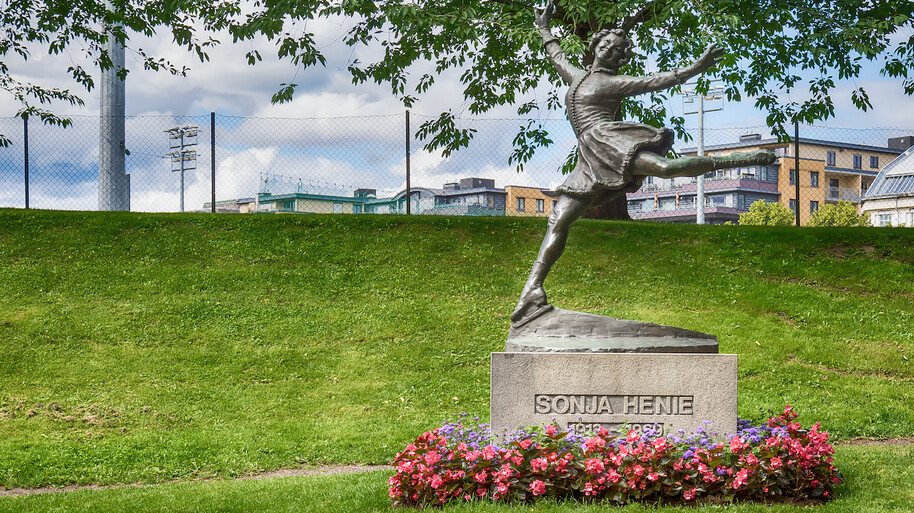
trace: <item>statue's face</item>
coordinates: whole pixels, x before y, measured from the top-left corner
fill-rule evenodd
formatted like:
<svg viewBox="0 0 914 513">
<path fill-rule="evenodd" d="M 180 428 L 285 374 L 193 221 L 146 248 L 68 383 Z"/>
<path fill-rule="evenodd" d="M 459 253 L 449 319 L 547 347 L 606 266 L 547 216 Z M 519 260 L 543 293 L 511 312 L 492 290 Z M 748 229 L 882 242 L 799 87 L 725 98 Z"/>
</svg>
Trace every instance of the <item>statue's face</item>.
<svg viewBox="0 0 914 513">
<path fill-rule="evenodd" d="M 595 47 L 594 64 L 607 69 L 617 70 L 629 62 L 631 55 L 631 41 L 626 38 L 621 37 L 614 34 L 609 34 L 600 40 L 600 42 Z"/>
</svg>

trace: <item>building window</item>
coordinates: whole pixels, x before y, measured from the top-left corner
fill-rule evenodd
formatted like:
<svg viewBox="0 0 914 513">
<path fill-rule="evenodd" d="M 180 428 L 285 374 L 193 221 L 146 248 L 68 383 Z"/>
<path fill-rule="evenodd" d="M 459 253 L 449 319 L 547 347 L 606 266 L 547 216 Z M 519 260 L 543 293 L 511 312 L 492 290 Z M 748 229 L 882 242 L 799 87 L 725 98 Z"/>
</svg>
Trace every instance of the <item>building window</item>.
<svg viewBox="0 0 914 513">
<path fill-rule="evenodd" d="M 544 212 L 545 208 L 545 203 L 543 199 L 536 199 L 535 202 L 535 206 L 536 212 Z"/>
<path fill-rule="evenodd" d="M 853 168 L 856 169 L 862 169 L 862 155 L 858 154 L 854 154 L 853 157 Z"/>
<path fill-rule="evenodd" d="M 810 187 L 815 187 L 815 188 L 819 187 L 819 172 L 810 172 Z"/>
<path fill-rule="evenodd" d="M 797 203 L 795 199 L 790 199 L 789 202 L 789 209 L 794 212 L 798 211 L 797 210 Z"/>
<path fill-rule="evenodd" d="M 878 156 L 870 156 L 870 168 L 878 169 L 879 165 L 879 160 Z"/>
<path fill-rule="evenodd" d="M 287 200 L 282 202 L 282 209 L 285 210 L 294 211 L 295 206 L 294 204 L 294 200 Z"/>
<path fill-rule="evenodd" d="M 354 203 L 353 208 L 353 213 L 357 214 L 363 212 L 363 206 L 361 205 L 355 205 Z"/>
<path fill-rule="evenodd" d="M 810 213 L 813 213 L 817 211 L 819 207 L 819 202 L 817 201 L 810 201 Z"/>
<path fill-rule="evenodd" d="M 836 164 L 836 152 L 834 151 L 827 151 L 826 156 L 826 165 L 831 166 L 835 166 Z"/>
<path fill-rule="evenodd" d="M 525 198 L 521 197 L 517 197 L 519 198 L 516 198 L 516 210 L 522 212 L 525 210 Z"/>
<path fill-rule="evenodd" d="M 891 213 L 881 213 L 876 216 L 876 226 L 881 227 L 887 226 L 891 225 L 891 221 L 892 215 Z"/>
<path fill-rule="evenodd" d="M 341 203 L 333 203 L 333 213 L 342 213 L 343 211 L 343 204 Z"/>
<path fill-rule="evenodd" d="M 495 197 L 492 195 L 488 195 L 487 200 L 487 202 L 488 208 L 493 209 L 495 208 Z"/>
<path fill-rule="evenodd" d="M 796 185 L 797 181 L 797 170 L 793 169 L 792 168 L 789 172 L 789 184 L 792 185 Z"/>
</svg>

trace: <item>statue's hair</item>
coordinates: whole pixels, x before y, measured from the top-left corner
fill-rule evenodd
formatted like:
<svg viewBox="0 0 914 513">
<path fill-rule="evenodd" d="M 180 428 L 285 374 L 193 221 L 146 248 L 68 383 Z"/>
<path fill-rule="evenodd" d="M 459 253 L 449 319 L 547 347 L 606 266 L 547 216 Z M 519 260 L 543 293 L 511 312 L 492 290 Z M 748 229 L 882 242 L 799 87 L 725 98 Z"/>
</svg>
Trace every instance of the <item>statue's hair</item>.
<svg viewBox="0 0 914 513">
<path fill-rule="evenodd" d="M 601 40 L 611 34 L 616 36 L 628 42 L 631 47 L 632 42 L 626 31 L 618 28 L 613 29 L 604 29 L 594 33 L 589 44 L 589 48 L 592 53 L 596 52 L 596 47 Z"/>
</svg>

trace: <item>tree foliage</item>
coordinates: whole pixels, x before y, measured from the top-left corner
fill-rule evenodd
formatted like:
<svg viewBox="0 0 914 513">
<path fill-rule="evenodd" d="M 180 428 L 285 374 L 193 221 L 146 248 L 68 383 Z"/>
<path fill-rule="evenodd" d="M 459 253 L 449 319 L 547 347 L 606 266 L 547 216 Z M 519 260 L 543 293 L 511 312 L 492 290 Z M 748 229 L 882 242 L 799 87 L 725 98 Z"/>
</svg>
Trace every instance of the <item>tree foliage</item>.
<svg viewBox="0 0 914 513">
<path fill-rule="evenodd" d="M 755 106 L 768 112 L 767 120 L 777 134 L 787 137 L 784 127 L 796 120 L 807 122 L 826 119 L 835 113 L 831 95 L 838 81 L 859 76 L 864 60 L 881 60 L 884 75 L 902 78 L 905 93 L 914 93 L 914 37 L 911 33 L 914 3 L 909 0 L 767 0 L 617 0 L 558 0 L 554 28 L 566 52 L 585 66 L 592 58 L 586 50 L 591 34 L 604 28 L 621 27 L 631 31 L 637 50 L 624 73 L 637 74 L 678 67 L 697 57 L 710 42 L 724 47 L 728 55 L 718 72 L 730 100 L 739 100 L 745 95 L 756 97 Z M 373 62 L 352 62 L 349 66 L 354 82 L 386 83 L 407 107 L 414 104 L 445 69 L 460 69 L 467 111 L 475 115 L 503 105 L 517 105 L 518 115 L 532 115 L 535 111 L 560 110 L 561 81 L 546 59 L 532 21 L 533 3 L 512 0 L 428 0 L 420 2 L 397 0 L 312 0 L 290 4 L 258 0 L 256 12 L 231 30 L 237 39 L 249 38 L 259 32 L 276 40 L 280 54 L 306 66 L 324 61 L 310 34 L 297 37 L 280 33 L 280 21 L 341 15 L 360 20 L 344 37 L 349 46 L 378 45 L 385 51 L 382 58 Z M 424 127 L 441 137 L 429 138 L 430 149 L 443 148 L 447 153 L 467 144 L 473 133 L 455 128 L 455 112 L 449 109 Z M 667 118 L 665 91 L 625 104 L 624 116 L 657 125 Z M 518 148 L 535 147 L 550 143 L 539 127 L 527 127 L 514 142 Z M 850 95 L 855 105 L 864 110 L 871 106 L 866 90 L 857 86 Z M 544 97 L 533 94 L 545 76 L 553 87 Z M 796 101 L 782 93 L 797 93 L 808 89 L 809 100 Z M 673 126 L 681 128 L 683 119 L 672 118 Z M 514 157 L 521 162 L 530 154 L 521 152 Z M 901 38 L 899 28 L 904 28 L 911 37 Z M 283 92 L 290 93 L 296 85 L 288 84 Z M 287 93 L 274 98 L 282 101 L 291 97 Z M 423 69 L 425 60 L 434 66 Z"/>
<path fill-rule="evenodd" d="M 855 206 L 849 202 L 841 200 L 836 204 L 827 204 L 822 206 L 811 215 L 807 226 L 869 226 L 868 214 L 858 214 Z"/>
<path fill-rule="evenodd" d="M 306 22 L 319 18 L 346 17 L 357 21 L 342 37 L 350 47 L 381 47 L 384 56 L 372 62 L 351 61 L 347 66 L 355 83 L 374 82 L 387 85 L 405 106 L 413 106 L 446 70 L 459 70 L 465 101 L 419 127 L 429 149 L 442 149 L 446 154 L 469 144 L 474 132 L 458 126 L 457 118 L 462 109 L 476 115 L 504 105 L 515 105 L 519 115 L 535 117 L 548 110 L 562 110 L 563 85 L 545 56 L 532 21 L 534 4 L 517 0 L 221 0 L 117 0 L 113 13 L 99 0 L 5 0 L 2 18 L 5 31 L 0 37 L 0 60 L 15 54 L 26 60 L 35 45 L 45 45 L 52 54 L 78 45 L 102 68 L 110 63 L 101 44 L 108 37 L 102 27 L 123 24 L 127 29 L 114 29 L 113 36 L 129 44 L 129 31 L 150 34 L 157 30 L 169 30 L 176 41 L 205 60 L 205 48 L 216 41 L 198 37 L 202 33 L 226 28 L 235 42 L 265 38 L 275 45 L 276 55 L 304 68 L 325 64 L 325 58 Z M 603 28 L 622 27 L 631 31 L 637 49 L 624 72 L 635 75 L 675 68 L 695 58 L 711 42 L 725 49 L 728 55 L 718 71 L 730 101 L 752 96 L 776 134 L 787 137 L 784 127 L 795 119 L 806 122 L 826 119 L 835 113 L 831 96 L 839 81 L 859 76 L 864 61 L 879 61 L 884 75 L 900 78 L 905 93 L 914 94 L 914 38 L 911 34 L 914 3 L 909 0 L 681 0 L 558 0 L 553 29 L 566 52 L 583 67 L 592 57 L 586 50 L 590 35 Z M 33 106 L 55 100 L 81 103 L 75 93 L 16 82 L 0 61 L 0 86 L 21 100 L 24 112 L 42 115 L 48 122 L 61 121 L 48 111 Z M 656 125 L 667 121 L 667 91 L 625 102 L 623 116 Z M 523 164 L 537 147 L 551 144 L 543 127 L 535 122 L 517 134 L 512 162 Z M 145 67 L 179 73 L 184 71 L 139 50 Z M 856 86 L 850 96 L 855 105 L 865 110 L 871 106 L 866 90 Z M 75 65 L 67 71 L 88 90 L 93 86 L 88 72 Z M 291 100 L 297 84 L 283 84 L 272 100 L 280 102 Z M 261 48 L 252 48 L 246 55 L 251 65 L 261 59 Z M 682 117 L 669 120 L 683 137 Z M 544 76 L 551 88 L 541 93 Z"/>
<path fill-rule="evenodd" d="M 10 73 L 9 63 L 13 60 L 27 61 L 37 49 L 54 55 L 65 52 L 85 54 L 94 67 L 108 70 L 113 62 L 104 47 L 111 37 L 128 47 L 131 32 L 150 36 L 161 30 L 169 30 L 175 44 L 182 46 L 202 60 L 207 60 L 206 49 L 219 42 L 208 35 L 229 26 L 240 11 L 237 0 L 184 0 L 179 2 L 170 0 L 115 0 L 108 2 L 101 0 L 2 0 L 0 11 L 0 89 L 11 95 L 20 106 L 17 116 L 33 115 L 48 124 L 69 125 L 69 120 L 54 113 L 50 105 L 56 101 L 83 106 L 83 101 L 78 94 L 66 89 L 52 88 L 20 80 Z M 131 48 L 145 69 L 162 70 L 178 75 L 186 74 L 186 67 L 179 68 L 166 59 L 149 54 L 141 48 Z M 75 82 L 89 92 L 95 85 L 92 75 L 94 68 L 88 70 L 78 64 L 73 64 L 65 71 Z M 0 133 L 0 146 L 7 146 L 10 141 Z M 125 77 L 129 68 L 117 72 Z"/>
<path fill-rule="evenodd" d="M 795 220 L 795 213 L 781 203 L 775 202 L 767 202 L 763 200 L 758 200 L 750 205 L 749 210 L 739 215 L 739 225 L 746 225 L 783 226 L 789 226 L 793 224 Z"/>
</svg>

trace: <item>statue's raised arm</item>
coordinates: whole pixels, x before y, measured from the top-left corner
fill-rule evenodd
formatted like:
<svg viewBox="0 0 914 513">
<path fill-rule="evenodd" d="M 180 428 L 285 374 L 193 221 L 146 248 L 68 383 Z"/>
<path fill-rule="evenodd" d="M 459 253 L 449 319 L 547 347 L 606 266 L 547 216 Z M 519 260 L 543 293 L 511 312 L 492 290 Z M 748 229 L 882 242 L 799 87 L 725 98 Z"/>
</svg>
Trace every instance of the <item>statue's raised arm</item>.
<svg viewBox="0 0 914 513">
<path fill-rule="evenodd" d="M 535 23 L 543 40 L 544 46 L 553 65 L 565 83 L 570 84 L 574 81 L 574 79 L 583 75 L 586 72 L 570 63 L 560 45 L 557 38 L 552 34 L 550 28 L 552 19 L 556 11 L 556 7 L 554 3 L 550 2 L 542 9 L 535 8 L 534 13 Z"/>
<path fill-rule="evenodd" d="M 694 77 L 702 74 L 719 64 L 724 54 L 723 50 L 712 43 L 697 60 L 685 67 L 641 77 L 625 77 L 625 81 L 618 84 L 620 88 L 619 94 L 626 96 L 632 96 L 667 89 L 684 83 Z"/>
</svg>

